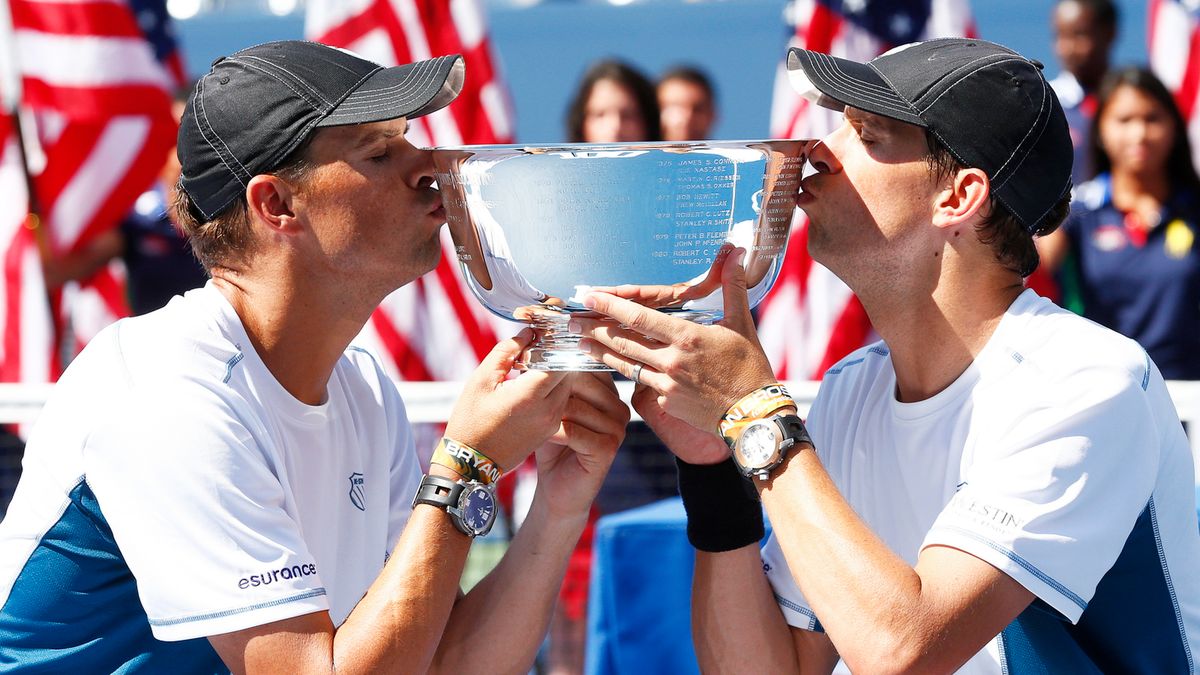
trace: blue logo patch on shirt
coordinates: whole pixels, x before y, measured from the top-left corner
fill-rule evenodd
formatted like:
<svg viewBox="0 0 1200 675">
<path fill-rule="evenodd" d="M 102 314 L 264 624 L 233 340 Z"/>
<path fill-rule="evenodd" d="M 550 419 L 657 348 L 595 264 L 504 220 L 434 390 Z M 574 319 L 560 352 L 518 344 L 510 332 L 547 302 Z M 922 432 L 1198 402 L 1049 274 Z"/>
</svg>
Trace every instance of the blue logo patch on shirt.
<svg viewBox="0 0 1200 675">
<path fill-rule="evenodd" d="M 364 478 L 362 474 L 355 472 L 349 478 L 351 486 L 349 493 L 350 499 L 353 505 L 360 510 L 365 511 Z"/>
</svg>

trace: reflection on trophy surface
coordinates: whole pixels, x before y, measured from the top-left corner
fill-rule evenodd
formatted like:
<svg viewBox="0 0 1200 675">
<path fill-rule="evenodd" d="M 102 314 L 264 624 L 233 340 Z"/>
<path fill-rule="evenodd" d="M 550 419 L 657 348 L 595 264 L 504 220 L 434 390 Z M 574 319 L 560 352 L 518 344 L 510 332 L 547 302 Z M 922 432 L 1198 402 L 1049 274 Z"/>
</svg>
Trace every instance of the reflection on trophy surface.
<svg viewBox="0 0 1200 675">
<path fill-rule="evenodd" d="M 764 297 L 778 275 L 786 246 L 808 142 L 763 140 L 589 145 L 441 147 L 434 150 L 437 183 L 441 190 L 449 227 L 467 284 L 488 309 L 504 318 L 529 323 L 537 331 L 537 341 L 522 355 L 522 367 L 539 370 L 609 370 L 577 348 L 578 338 L 566 330 L 571 314 L 591 315 L 581 302 L 589 290 L 624 285 L 690 287 L 681 300 L 657 309 L 706 324 L 723 317 L 718 254 L 729 250 L 725 243 L 745 248 L 749 298 L 752 307 Z"/>
</svg>

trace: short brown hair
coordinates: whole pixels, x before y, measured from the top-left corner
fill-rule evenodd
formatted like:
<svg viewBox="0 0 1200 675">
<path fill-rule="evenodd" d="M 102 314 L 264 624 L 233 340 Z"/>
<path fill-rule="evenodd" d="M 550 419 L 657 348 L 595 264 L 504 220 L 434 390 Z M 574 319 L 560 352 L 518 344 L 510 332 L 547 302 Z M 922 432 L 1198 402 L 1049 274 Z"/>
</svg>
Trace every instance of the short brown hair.
<svg viewBox="0 0 1200 675">
<path fill-rule="evenodd" d="M 248 206 L 244 193 L 211 219 L 205 220 L 183 188 L 182 176 L 176 186 L 172 208 L 178 225 L 187 237 L 193 253 L 207 271 L 211 271 L 215 268 L 233 268 L 253 251 Z M 307 152 L 312 140 L 313 134 L 270 173 L 292 183 L 301 183 L 306 180 L 313 167 Z"/>
<path fill-rule="evenodd" d="M 977 227 L 976 232 L 981 242 L 991 247 L 998 262 L 1008 269 L 1024 277 L 1030 276 L 1037 267 L 1040 261 L 1033 236 L 1043 236 L 1052 232 L 1060 225 L 1069 213 L 1070 192 L 1058 201 L 1042 219 L 1032 234 L 1025 226 L 994 194 L 989 197 L 989 213 Z M 925 130 L 928 152 L 926 158 L 932 177 L 939 181 L 947 180 L 966 167 L 955 158 L 937 139 L 930 131 Z"/>
</svg>

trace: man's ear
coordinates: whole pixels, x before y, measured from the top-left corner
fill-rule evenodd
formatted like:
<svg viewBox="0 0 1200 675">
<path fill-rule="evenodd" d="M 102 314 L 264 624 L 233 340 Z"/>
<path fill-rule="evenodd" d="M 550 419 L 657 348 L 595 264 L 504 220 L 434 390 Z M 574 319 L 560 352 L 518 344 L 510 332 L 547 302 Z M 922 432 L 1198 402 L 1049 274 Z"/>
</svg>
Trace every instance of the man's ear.
<svg viewBox="0 0 1200 675">
<path fill-rule="evenodd" d="M 935 226 L 953 228 L 968 220 L 985 208 L 989 201 L 990 191 L 990 181 L 985 172 L 976 168 L 958 170 L 948 185 L 935 196 L 933 222 Z"/>
<path fill-rule="evenodd" d="M 253 177 L 246 186 L 246 197 L 249 210 L 253 218 L 266 224 L 272 231 L 289 235 L 299 227 L 293 208 L 294 189 L 285 180 L 273 175 L 261 174 Z"/>
</svg>

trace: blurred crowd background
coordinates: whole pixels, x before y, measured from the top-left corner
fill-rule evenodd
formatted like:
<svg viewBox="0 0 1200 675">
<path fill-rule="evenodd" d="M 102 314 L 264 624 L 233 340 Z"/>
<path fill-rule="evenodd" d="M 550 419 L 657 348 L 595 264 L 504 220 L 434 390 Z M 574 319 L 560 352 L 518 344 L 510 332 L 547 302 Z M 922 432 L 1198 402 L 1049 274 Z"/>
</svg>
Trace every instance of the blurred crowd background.
<svg viewBox="0 0 1200 675">
<path fill-rule="evenodd" d="M 515 139 L 525 143 L 563 141 L 563 117 L 576 83 L 592 61 L 618 56 L 654 77 L 680 61 L 697 65 L 711 77 L 719 96 L 720 112 L 713 137 L 729 139 L 757 138 L 767 134 L 775 72 L 789 38 L 795 33 L 789 0 L 481 0 L 492 44 L 515 106 Z M 183 11 L 177 25 L 190 72 L 198 77 L 212 60 L 254 42 L 301 37 L 304 33 L 305 0 L 176 0 Z M 1003 44 L 1044 63 L 1050 75 L 1060 70 L 1054 57 L 1051 18 L 1054 0 L 977 0 L 969 6 L 981 37 Z M 1147 59 L 1147 0 L 1116 0 L 1121 12 L 1121 26 L 1112 49 L 1115 63 L 1144 63 Z"/>
</svg>

